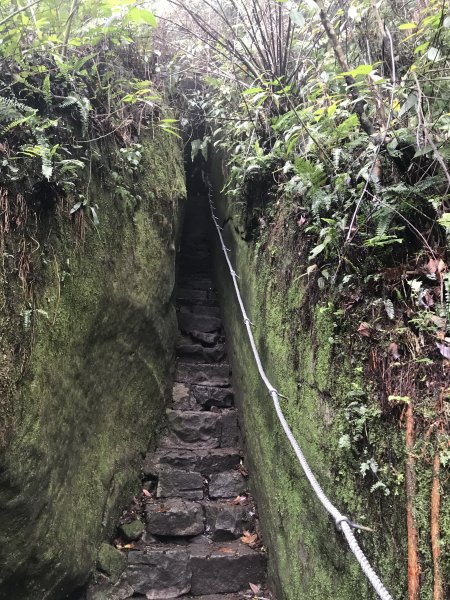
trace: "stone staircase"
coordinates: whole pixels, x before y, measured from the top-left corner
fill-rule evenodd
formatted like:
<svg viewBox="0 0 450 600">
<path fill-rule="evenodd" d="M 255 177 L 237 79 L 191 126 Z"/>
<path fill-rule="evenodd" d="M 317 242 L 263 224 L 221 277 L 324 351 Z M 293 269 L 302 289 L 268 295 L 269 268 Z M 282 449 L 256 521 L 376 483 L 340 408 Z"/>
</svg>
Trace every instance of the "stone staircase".
<svg viewBox="0 0 450 600">
<path fill-rule="evenodd" d="M 126 561 L 121 565 L 124 569 L 117 582 L 103 596 L 95 595 L 98 586 L 93 586 L 87 596 L 88 600 L 122 600 L 133 597 L 160 599 L 179 597 L 195 597 L 199 600 L 239 600 L 246 598 L 269 597 L 263 586 L 266 573 L 266 558 L 258 533 L 255 506 L 248 492 L 248 480 L 239 443 L 239 429 L 220 313 L 211 278 L 210 254 L 207 238 L 188 232 L 183 238 L 177 299 L 179 334 L 177 345 L 177 365 L 171 405 L 167 410 L 167 427 L 155 452 L 146 456 L 143 467 L 145 494 L 133 509 L 125 514 L 117 546 L 126 551 Z M 131 525 L 137 514 L 139 523 L 133 534 Z"/>
</svg>

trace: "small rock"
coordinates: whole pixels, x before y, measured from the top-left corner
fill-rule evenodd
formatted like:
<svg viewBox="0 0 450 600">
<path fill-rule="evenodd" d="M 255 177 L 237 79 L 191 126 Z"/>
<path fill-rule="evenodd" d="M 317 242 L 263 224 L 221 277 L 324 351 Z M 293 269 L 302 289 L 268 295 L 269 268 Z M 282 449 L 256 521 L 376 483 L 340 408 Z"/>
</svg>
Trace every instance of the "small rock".
<svg viewBox="0 0 450 600">
<path fill-rule="evenodd" d="M 107 574 L 112 582 L 115 583 L 118 581 L 120 576 L 126 567 L 127 559 L 125 555 L 114 547 L 104 542 L 99 548 L 97 563 L 99 570 Z"/>
<path fill-rule="evenodd" d="M 135 519 L 129 523 L 125 523 L 119 526 L 119 530 L 125 539 L 130 542 L 134 541 L 140 538 L 140 537 L 144 531 L 145 527 L 141 520 Z"/>
<path fill-rule="evenodd" d="M 181 401 L 186 400 L 188 399 L 190 390 L 188 386 L 182 383 L 175 383 L 173 387 L 172 398 L 174 403 L 177 403 Z"/>
<path fill-rule="evenodd" d="M 247 529 L 251 520 L 247 510 L 243 507 L 238 505 L 212 503 L 214 504 L 205 504 L 206 521 L 211 531 L 213 541 L 226 541 L 239 538 L 243 533 L 244 529 Z"/>
</svg>

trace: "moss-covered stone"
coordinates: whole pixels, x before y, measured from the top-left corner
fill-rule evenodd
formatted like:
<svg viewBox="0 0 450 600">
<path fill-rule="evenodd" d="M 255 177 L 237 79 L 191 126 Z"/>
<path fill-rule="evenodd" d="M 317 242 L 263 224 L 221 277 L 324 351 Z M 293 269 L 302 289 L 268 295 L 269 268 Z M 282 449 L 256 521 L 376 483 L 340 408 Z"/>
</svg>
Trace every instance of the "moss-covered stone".
<svg viewBox="0 0 450 600">
<path fill-rule="evenodd" d="M 126 540 L 131 542 L 137 540 L 141 536 L 144 531 L 145 527 L 143 523 L 138 518 L 130 522 L 122 524 L 119 528 L 120 533 L 123 535 Z"/>
<path fill-rule="evenodd" d="M 386 460 L 386 472 L 390 464 L 402 469 L 403 455 L 402 433 L 394 420 L 390 423 L 382 419 L 375 400 L 372 405 L 362 380 L 364 357 L 345 334 L 346 323 L 335 309 L 331 292 L 320 298 L 309 296 L 308 278 L 299 276 L 307 269 L 307 257 L 298 256 L 299 248 L 273 239 L 272 245 L 279 244 L 276 261 L 268 246 L 265 252 L 259 250 L 261 240 L 247 232 L 239 203 L 228 197 L 217 203 L 233 266 L 240 277 L 239 283 L 265 369 L 271 381 L 286 397 L 281 399 L 282 409 L 314 472 L 327 494 L 343 513 L 375 530 L 373 534 L 358 534 L 361 544 L 394 597 L 404 597 L 406 588 L 406 541 L 403 488 L 393 486 L 388 496 L 380 489 L 371 491 L 375 478 L 361 476 L 361 464 L 375 453 Z M 279 424 L 272 402 L 258 375 L 228 270 L 224 262 L 221 249 L 217 247 L 215 265 L 225 324 L 250 473 L 258 505 L 265 542 L 269 550 L 270 577 L 278 600 L 301 600 L 375 598 L 375 594 L 347 546 L 312 491 Z M 347 450 L 340 442 L 344 433 L 351 432 L 353 415 L 347 416 L 347 408 L 355 399 L 368 406 L 365 423 L 364 442 Z M 289 264 L 289 270 L 283 270 L 283 264 Z M 283 232 L 283 241 L 290 236 Z"/>
<path fill-rule="evenodd" d="M 98 553 L 97 565 L 99 570 L 108 575 L 112 583 L 116 583 L 120 577 L 126 566 L 127 562 L 126 554 L 121 552 L 111 545 L 106 543 L 102 543 Z"/>
<path fill-rule="evenodd" d="M 24 293 L 17 272 L 5 262 L 0 285 L 1 323 L 0 354 L 6 357 L 1 367 L 0 440 L 0 597 L 28 600 L 60 599 L 86 581 L 96 560 L 98 545 L 112 536 L 119 514 L 137 488 L 140 458 L 154 441 L 171 384 L 176 320 L 172 301 L 176 238 L 185 181 L 178 141 L 156 128 L 154 137 L 143 137 L 140 170 L 128 179 L 120 173 L 119 152 L 112 144 L 102 147 L 92 166 L 92 177 L 86 183 L 90 201 L 96 208 L 100 223 L 94 227 L 88 209 L 69 218 L 69 210 L 77 198 L 62 199 L 29 219 L 26 228 L 4 239 L 5 249 L 18 265 L 27 262 L 32 270 L 32 289 Z M 118 184 L 110 170 L 118 171 L 127 194 L 117 192 Z"/>
</svg>

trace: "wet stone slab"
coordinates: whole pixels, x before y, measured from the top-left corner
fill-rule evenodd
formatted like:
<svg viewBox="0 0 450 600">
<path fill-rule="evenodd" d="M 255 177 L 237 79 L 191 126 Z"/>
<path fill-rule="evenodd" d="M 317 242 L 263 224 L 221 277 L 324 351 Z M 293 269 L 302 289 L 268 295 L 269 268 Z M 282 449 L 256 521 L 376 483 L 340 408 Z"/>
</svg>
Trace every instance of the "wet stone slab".
<svg viewBox="0 0 450 600">
<path fill-rule="evenodd" d="M 209 482 L 209 498 L 233 498 L 243 493 L 247 490 L 247 481 L 245 477 L 243 477 L 239 471 L 228 471 L 212 475 Z"/>
<path fill-rule="evenodd" d="M 228 364 L 192 364 L 179 362 L 177 365 L 175 377 L 175 381 L 179 383 L 194 384 L 215 387 L 228 387 L 230 383 L 231 370 Z"/>
<path fill-rule="evenodd" d="M 196 500 L 202 499 L 204 494 L 203 488 L 204 482 L 202 475 L 199 473 L 174 470 L 164 470 L 159 475 L 157 490 L 157 498 L 176 497 L 185 499 Z"/>
<path fill-rule="evenodd" d="M 249 582 L 257 584 L 265 580 L 266 557 L 261 553 L 257 552 L 238 542 L 230 542 L 223 545 L 217 545 L 211 549 L 200 546 L 190 549 L 191 558 L 190 562 L 192 570 L 191 595 L 203 595 L 211 593 L 215 594 L 235 592 L 244 589 L 248 589 Z"/>
<path fill-rule="evenodd" d="M 189 552 L 184 548 L 151 548 L 142 553 L 133 551 L 128 554 L 128 566 L 123 578 L 133 590 L 135 594 L 141 594 L 149 600 L 175 598 L 190 591 L 192 575 Z"/>
<path fill-rule="evenodd" d="M 190 389 L 190 396 L 197 403 L 206 409 L 208 409 L 214 406 L 220 408 L 227 408 L 233 406 L 234 402 L 234 394 L 231 388 L 224 388 L 199 385 L 192 385 Z"/>
<path fill-rule="evenodd" d="M 157 478 L 161 470 L 170 469 L 194 472 L 198 472 L 205 476 L 209 476 L 214 473 L 236 469 L 239 465 L 242 457 L 240 450 L 237 448 L 219 448 L 215 449 L 198 449 L 194 450 L 182 449 L 162 449 L 154 453 L 149 453 L 144 460 L 143 468 L 143 472 L 146 477 Z"/>
<path fill-rule="evenodd" d="M 202 534 L 205 530 L 204 513 L 204 509 L 200 503 L 176 498 L 163 501 L 152 501 L 147 503 L 146 507 L 147 527 L 147 531 L 153 535 L 166 536 L 193 536 Z"/>
</svg>

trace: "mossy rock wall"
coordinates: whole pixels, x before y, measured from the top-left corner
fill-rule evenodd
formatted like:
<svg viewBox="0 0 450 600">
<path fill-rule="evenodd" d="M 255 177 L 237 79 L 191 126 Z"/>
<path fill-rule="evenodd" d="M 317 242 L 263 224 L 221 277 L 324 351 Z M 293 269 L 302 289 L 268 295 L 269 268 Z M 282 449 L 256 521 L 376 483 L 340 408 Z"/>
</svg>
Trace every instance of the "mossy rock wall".
<svg viewBox="0 0 450 600">
<path fill-rule="evenodd" d="M 367 459 L 363 448 L 351 450 L 340 448 L 339 441 L 351 426 L 345 416 L 345 409 L 356 397 L 361 398 L 366 393 L 362 378 L 364 355 L 355 349 L 342 331 L 337 342 L 337 319 L 329 295 L 311 296 L 307 277 L 298 277 L 308 266 L 306 255 L 302 267 L 291 272 L 286 282 L 283 264 L 298 263 L 298 250 L 285 248 L 281 256 L 259 251 L 259 236 L 249 230 L 242 212 L 242 202 L 223 197 L 217 200 L 218 212 L 232 263 L 240 278 L 239 283 L 264 366 L 273 385 L 286 397 L 281 399 L 282 409 L 318 480 L 333 503 L 352 519 L 375 529 L 373 533 L 356 533 L 357 537 L 387 587 L 396 598 L 406 597 L 406 537 L 403 489 L 401 485 L 386 495 L 382 490 L 370 491 L 375 480 L 362 477 L 359 464 Z M 233 382 L 237 392 L 246 452 L 252 487 L 257 499 L 265 543 L 269 552 L 270 578 L 278 600 L 347 600 L 351 598 L 372 599 L 376 597 L 342 536 L 313 493 L 280 426 L 270 396 L 259 378 L 228 270 L 220 248 L 216 246 L 215 257 L 218 287 L 223 307 L 228 346 L 233 370 Z M 377 410 L 364 423 L 372 438 L 396 454 L 401 467 L 404 454 L 403 433 L 398 426 L 386 422 Z"/>
<path fill-rule="evenodd" d="M 17 270 L 4 268 L 0 290 L 2 371 L 0 483 L 0 598 L 19 600 L 63 599 L 85 583 L 94 566 L 100 543 L 111 538 L 118 515 L 139 488 L 140 457 L 155 440 L 171 381 L 176 321 L 172 298 L 174 285 L 176 236 L 185 192 L 181 150 L 175 139 L 157 129 L 155 136 L 142 139 L 142 160 L 135 174 L 122 178 L 118 148 L 103 145 L 93 162 L 88 195 L 98 214 L 99 224 L 93 225 L 88 208 L 69 218 L 69 209 L 77 198 L 58 200 L 38 211 L 23 234 L 33 251 L 28 255 L 33 271 L 32 290 L 25 293 L 18 281 Z M 21 236 L 11 233 L 4 250 L 19 255 Z M 122 194 L 116 193 L 120 182 Z"/>
</svg>

